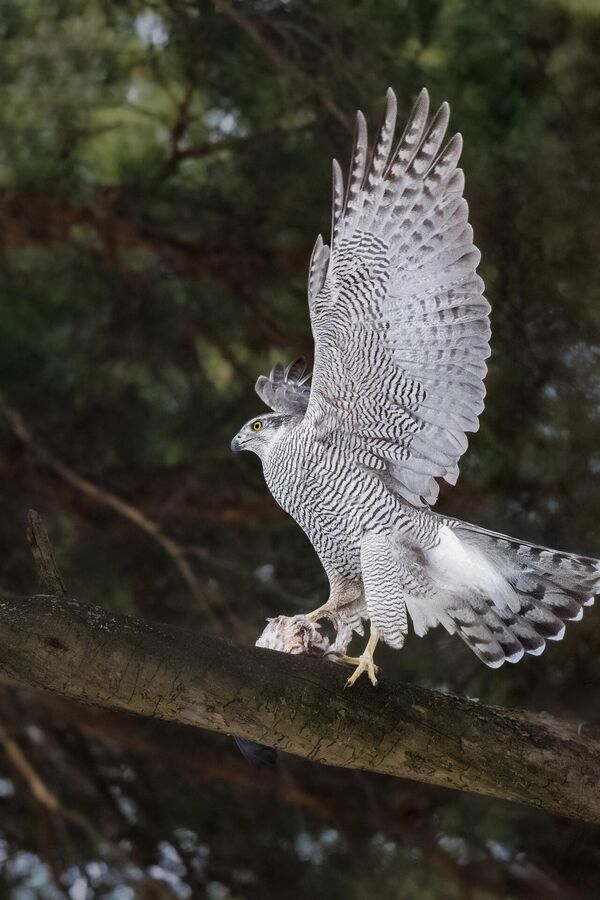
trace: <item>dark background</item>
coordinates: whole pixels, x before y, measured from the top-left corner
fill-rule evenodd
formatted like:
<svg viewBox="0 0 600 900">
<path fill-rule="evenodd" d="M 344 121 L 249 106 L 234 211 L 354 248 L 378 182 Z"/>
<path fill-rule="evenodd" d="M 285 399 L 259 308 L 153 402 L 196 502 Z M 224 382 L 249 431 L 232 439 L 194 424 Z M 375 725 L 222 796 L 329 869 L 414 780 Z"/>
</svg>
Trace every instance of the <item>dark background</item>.
<svg viewBox="0 0 600 900">
<path fill-rule="evenodd" d="M 107 0 L 1 0 L 0 14 L 0 381 L 9 408 L 0 417 L 0 590 L 20 594 L 34 589 L 35 578 L 24 531 L 29 506 L 44 514 L 70 594 L 106 607 L 251 643 L 268 615 L 312 609 L 326 598 L 326 579 L 306 538 L 268 495 L 255 457 L 232 458 L 228 443 L 242 422 L 262 409 L 252 385 L 276 360 L 313 352 L 304 290 L 308 257 L 317 232 L 329 230 L 330 157 L 349 157 L 353 112 L 360 105 L 374 128 L 389 84 L 396 88 L 402 120 L 421 86 L 428 86 L 434 105 L 447 98 L 465 142 L 466 191 L 492 312 L 493 332 L 486 410 L 455 489 L 443 488 L 438 510 L 564 550 L 599 556 L 600 8 L 594 0 L 322 0 L 111 2 Z M 213 900 L 445 898 L 590 898 L 600 896 L 600 831 L 514 805 L 284 759 L 279 776 L 256 775 L 225 737 L 103 713 L 2 686 L 0 704 L 4 750 L 15 746 L 60 804 L 54 812 L 35 797 L 21 761 L 0 752 L 0 897 L 33 898 L 205 897 Z M 490 671 L 442 630 L 381 656 L 386 677 L 410 680 L 499 704 L 551 712 L 578 721 L 597 719 L 600 693 L 600 614 L 595 608 L 542 656 Z"/>
</svg>

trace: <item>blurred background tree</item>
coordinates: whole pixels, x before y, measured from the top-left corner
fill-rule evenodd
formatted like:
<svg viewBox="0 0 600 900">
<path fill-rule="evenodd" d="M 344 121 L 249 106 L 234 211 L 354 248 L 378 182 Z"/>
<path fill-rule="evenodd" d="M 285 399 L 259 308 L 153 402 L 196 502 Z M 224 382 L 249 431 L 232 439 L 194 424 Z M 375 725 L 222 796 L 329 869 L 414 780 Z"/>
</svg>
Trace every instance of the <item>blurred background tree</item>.
<svg viewBox="0 0 600 900">
<path fill-rule="evenodd" d="M 268 614 L 314 608 L 324 597 L 327 583 L 307 539 L 271 500 L 253 458 L 231 459 L 228 442 L 241 423 L 261 408 L 252 388 L 257 373 L 312 347 L 305 297 L 306 267 L 315 235 L 329 227 L 330 158 L 349 156 L 353 111 L 360 106 L 374 125 L 388 84 L 396 89 L 403 116 L 424 84 L 435 102 L 451 101 L 454 128 L 464 133 L 467 194 L 494 319 L 486 412 L 454 490 L 443 490 L 439 510 L 527 539 L 599 557 L 600 387 L 600 8 L 594 0 L 239 0 L 89 0 L 0 0 L 0 384 L 30 435 L 24 442 L 13 415 L 0 422 L 0 589 L 27 592 L 35 580 L 24 537 L 27 507 L 43 512 L 70 592 L 114 609 L 252 642 Z M 588 898 L 600 896 L 599 831 L 507 804 L 285 760 L 279 776 L 257 775 L 227 741 L 181 728 L 110 715 L 1 687 L 0 896 L 27 898 L 207 897 L 211 900 L 284 900 L 288 898 Z M 594 720 L 600 693 L 600 619 L 594 610 L 541 658 L 495 672 L 487 670 L 456 640 L 439 631 L 382 657 L 385 674 L 498 703 Z"/>
</svg>

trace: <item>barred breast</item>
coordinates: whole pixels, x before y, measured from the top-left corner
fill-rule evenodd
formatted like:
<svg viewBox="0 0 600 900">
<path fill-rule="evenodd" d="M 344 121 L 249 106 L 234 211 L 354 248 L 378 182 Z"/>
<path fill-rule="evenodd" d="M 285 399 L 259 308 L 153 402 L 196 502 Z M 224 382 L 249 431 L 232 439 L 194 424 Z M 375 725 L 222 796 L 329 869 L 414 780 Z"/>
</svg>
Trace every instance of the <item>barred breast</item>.
<svg viewBox="0 0 600 900">
<path fill-rule="evenodd" d="M 281 507 L 296 520 L 306 533 L 324 564 L 349 577 L 360 574 L 360 539 L 365 530 L 377 532 L 388 530 L 397 518 L 400 504 L 380 480 L 358 466 L 341 446 L 316 440 L 312 427 L 304 422 L 290 430 L 275 444 L 264 466 L 265 479 L 272 494 Z"/>
</svg>

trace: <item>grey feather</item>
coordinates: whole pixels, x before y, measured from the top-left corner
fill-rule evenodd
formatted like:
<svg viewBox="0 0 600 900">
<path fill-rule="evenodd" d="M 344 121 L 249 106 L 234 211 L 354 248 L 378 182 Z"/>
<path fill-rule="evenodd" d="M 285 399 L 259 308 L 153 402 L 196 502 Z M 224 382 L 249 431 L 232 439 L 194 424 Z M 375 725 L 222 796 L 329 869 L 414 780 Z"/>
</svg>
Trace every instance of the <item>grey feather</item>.
<svg viewBox="0 0 600 900">
<path fill-rule="evenodd" d="M 556 551 L 521 541 L 456 520 L 446 520 L 465 546 L 473 548 L 485 557 L 505 581 L 507 592 L 503 603 L 494 597 L 466 596 L 448 607 L 448 615 L 456 631 L 482 660 L 492 667 L 500 666 L 504 661 L 516 662 L 526 653 L 538 655 L 543 651 L 547 640 L 559 640 L 564 636 L 566 622 L 580 620 L 589 597 L 600 590 L 600 565 L 597 560 Z"/>
<path fill-rule="evenodd" d="M 390 131 L 395 121 L 395 98 L 389 93 L 384 122 L 368 164 L 366 123 L 362 114 L 358 114 L 349 180 L 344 194 L 340 169 L 335 167 L 332 242 L 325 278 L 321 266 L 315 279 L 313 264 L 310 278 L 311 316 L 315 341 L 315 365 L 312 398 L 306 414 L 321 435 L 336 433 L 343 444 L 349 433 L 362 435 L 362 444 L 352 452 L 369 451 L 391 464 L 396 458 L 395 452 L 386 453 L 377 442 L 383 431 L 392 445 L 404 447 L 403 467 L 386 466 L 387 483 L 408 501 L 422 505 L 437 498 L 436 476 L 456 481 L 458 460 L 468 445 L 464 433 L 476 430 L 483 407 L 485 360 L 489 353 L 489 306 L 481 295 L 483 286 L 475 271 L 479 258 L 467 219 L 468 207 L 461 198 L 462 178 L 455 179 L 462 142 L 456 135 L 442 148 L 450 111 L 445 103 L 427 126 L 428 94 L 423 91 L 393 156 Z M 414 469 L 420 488 L 416 492 L 410 456 L 431 460 L 428 485 L 421 464 Z M 405 415 L 400 417 L 381 401 L 382 383 Z M 317 260 L 323 252 L 319 243 L 313 256 Z"/>
<path fill-rule="evenodd" d="M 307 408 L 310 395 L 312 374 L 306 370 L 306 363 L 303 357 L 299 357 L 291 363 L 285 369 L 281 363 L 277 363 L 271 371 L 268 377 L 261 375 L 257 380 L 255 387 L 256 392 L 261 399 L 276 412 L 292 415 L 303 415 Z"/>
</svg>

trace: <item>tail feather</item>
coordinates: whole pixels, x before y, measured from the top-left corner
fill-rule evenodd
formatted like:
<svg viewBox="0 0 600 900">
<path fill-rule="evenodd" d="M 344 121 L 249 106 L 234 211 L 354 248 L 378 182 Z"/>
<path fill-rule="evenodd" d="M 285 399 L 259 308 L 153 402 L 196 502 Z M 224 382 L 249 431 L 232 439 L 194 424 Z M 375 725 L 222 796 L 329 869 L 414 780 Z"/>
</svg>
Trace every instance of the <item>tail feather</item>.
<svg viewBox="0 0 600 900">
<path fill-rule="evenodd" d="M 594 559 L 556 551 L 520 541 L 455 520 L 445 520 L 446 528 L 439 529 L 441 539 L 436 559 L 432 554 L 432 572 L 444 597 L 444 610 L 438 619 L 450 631 L 459 635 L 485 664 L 496 669 L 505 662 L 517 662 L 527 653 L 533 655 L 542 653 L 548 640 L 559 641 L 564 635 L 566 622 L 579 621 L 600 590 L 600 562 Z"/>
<path fill-rule="evenodd" d="M 478 657 L 487 665 L 493 668 L 499 667 L 506 661 L 513 663 L 520 661 L 526 652 L 536 656 L 544 651 L 546 640 L 541 632 L 545 632 L 546 637 L 557 634 L 565 627 L 559 620 L 554 621 L 549 618 L 543 623 L 534 624 L 523 615 L 516 614 L 510 610 L 494 607 L 491 600 L 487 600 L 485 612 L 474 612 L 478 605 L 476 600 L 472 599 L 467 605 L 473 611 L 473 618 L 465 618 L 465 606 L 459 610 L 449 609 L 448 616 L 452 627 L 448 629 L 458 634 Z"/>
</svg>

